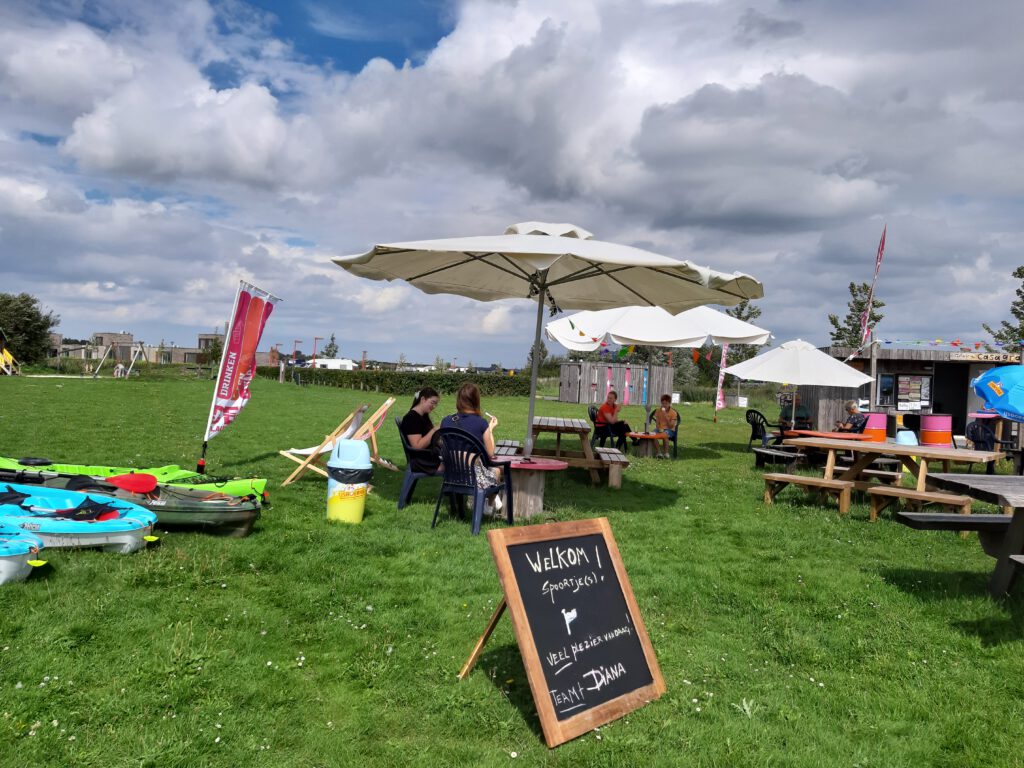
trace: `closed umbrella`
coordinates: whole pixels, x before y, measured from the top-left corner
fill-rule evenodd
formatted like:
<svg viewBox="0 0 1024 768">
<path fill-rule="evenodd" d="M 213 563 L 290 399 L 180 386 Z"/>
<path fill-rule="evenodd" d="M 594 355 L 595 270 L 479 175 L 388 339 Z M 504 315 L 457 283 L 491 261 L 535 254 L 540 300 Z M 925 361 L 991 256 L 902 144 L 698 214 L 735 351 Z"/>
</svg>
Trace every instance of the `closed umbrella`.
<svg viewBox="0 0 1024 768">
<path fill-rule="evenodd" d="M 525 452 L 529 456 L 532 450 L 532 427 L 541 331 L 545 302 L 553 309 L 604 309 L 637 304 L 662 307 L 675 312 L 706 304 L 734 305 L 745 299 L 763 297 L 763 285 L 751 276 L 740 273 L 724 273 L 629 246 L 594 240 L 590 232 L 569 224 L 526 222 L 508 227 L 503 235 L 379 244 L 362 254 L 332 260 L 339 266 L 359 276 L 380 280 L 404 280 L 427 293 L 449 293 L 487 301 L 511 298 L 536 298 L 537 312 Z"/>
<path fill-rule="evenodd" d="M 548 323 L 544 328 L 547 338 L 573 351 L 595 351 L 603 343 L 612 342 L 622 345 L 642 345 L 679 348 L 696 348 L 710 342 L 715 345 L 730 344 L 764 345 L 771 335 L 768 331 L 706 306 L 696 307 L 674 315 L 660 307 L 640 307 L 635 306 L 598 311 L 583 311 Z"/>
<path fill-rule="evenodd" d="M 872 381 L 871 377 L 825 354 L 809 343 L 798 339 L 783 344 L 743 362 L 724 368 L 725 372 L 743 379 L 795 385 L 798 389 L 800 385 L 813 385 L 855 388 Z M 795 412 L 790 412 L 795 424 Z"/>
</svg>

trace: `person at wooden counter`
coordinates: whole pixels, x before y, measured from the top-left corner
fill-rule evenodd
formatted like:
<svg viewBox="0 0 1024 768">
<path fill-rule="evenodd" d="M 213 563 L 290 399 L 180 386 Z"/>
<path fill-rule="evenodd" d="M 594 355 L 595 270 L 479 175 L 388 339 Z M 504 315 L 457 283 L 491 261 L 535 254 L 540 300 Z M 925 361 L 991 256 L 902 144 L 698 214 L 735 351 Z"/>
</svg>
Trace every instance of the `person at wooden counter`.
<svg viewBox="0 0 1024 768">
<path fill-rule="evenodd" d="M 859 433 L 863 431 L 868 417 L 860 413 L 857 401 L 851 399 L 845 403 L 844 408 L 846 414 L 845 418 L 836 422 L 834 431 L 841 432 Z"/>
</svg>

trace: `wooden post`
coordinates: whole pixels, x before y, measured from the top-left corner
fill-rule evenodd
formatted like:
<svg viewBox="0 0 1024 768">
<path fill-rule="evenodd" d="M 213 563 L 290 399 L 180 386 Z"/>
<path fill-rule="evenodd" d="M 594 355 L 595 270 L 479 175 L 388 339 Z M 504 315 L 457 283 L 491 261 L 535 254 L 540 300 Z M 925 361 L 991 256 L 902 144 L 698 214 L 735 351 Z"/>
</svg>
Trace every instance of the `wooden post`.
<svg viewBox="0 0 1024 768">
<path fill-rule="evenodd" d="M 872 412 L 877 402 L 877 343 L 874 338 L 874 331 L 872 330 L 869 335 L 870 343 L 870 373 L 871 379 L 869 396 L 870 400 L 868 410 Z"/>
<path fill-rule="evenodd" d="M 490 637 L 497 625 L 507 606 L 505 597 L 503 596 L 498 604 L 487 625 L 484 632 L 473 649 L 470 656 L 458 674 L 458 679 L 463 680 L 472 670 L 479 658 L 484 646 Z"/>
</svg>

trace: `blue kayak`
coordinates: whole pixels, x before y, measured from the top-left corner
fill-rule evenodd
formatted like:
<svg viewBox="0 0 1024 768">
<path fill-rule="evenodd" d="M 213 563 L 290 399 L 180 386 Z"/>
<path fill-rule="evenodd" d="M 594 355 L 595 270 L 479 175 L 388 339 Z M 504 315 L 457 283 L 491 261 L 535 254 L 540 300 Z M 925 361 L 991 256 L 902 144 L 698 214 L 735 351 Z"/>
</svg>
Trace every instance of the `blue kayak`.
<svg viewBox="0 0 1024 768">
<path fill-rule="evenodd" d="M 143 548 L 156 520 L 156 515 L 133 503 L 103 495 L 82 493 L 40 486 L 0 483 L 0 522 L 15 526 L 35 536 L 48 548 L 100 547 L 109 552 L 130 553 Z"/>
<path fill-rule="evenodd" d="M 0 585 L 11 582 L 25 580 L 32 568 L 29 562 L 37 556 L 39 551 L 43 546 L 43 542 L 36 536 L 12 524 L 0 522 Z"/>
</svg>

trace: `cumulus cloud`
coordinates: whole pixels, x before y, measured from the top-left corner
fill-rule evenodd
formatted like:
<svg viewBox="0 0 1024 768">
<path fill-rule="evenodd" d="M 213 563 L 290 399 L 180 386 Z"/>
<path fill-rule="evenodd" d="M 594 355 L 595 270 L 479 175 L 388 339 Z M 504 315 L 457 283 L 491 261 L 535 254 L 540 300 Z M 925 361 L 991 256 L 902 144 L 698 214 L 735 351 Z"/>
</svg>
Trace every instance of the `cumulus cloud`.
<svg viewBox="0 0 1024 768">
<path fill-rule="evenodd" d="M 507 333 L 512 326 L 512 308 L 508 306 L 499 306 L 488 311 L 484 316 L 480 324 L 480 329 L 484 334 L 493 335 Z"/>
<path fill-rule="evenodd" d="M 782 338 L 799 335 L 823 342 L 828 312 L 845 313 L 847 282 L 869 280 L 880 227 L 889 223 L 889 248 L 878 293 L 889 302 L 882 331 L 962 336 L 1001 318 L 1004 288 L 1024 243 L 1020 134 L 1024 131 L 1023 53 L 1015 37 L 1024 6 L 1010 2 L 984 7 L 903 0 L 864 12 L 853 4 L 583 0 L 458 3 L 451 32 L 409 63 L 372 59 L 352 73 L 310 63 L 299 41 L 277 38 L 273 18 L 245 2 L 160 4 L 101 0 L 88 17 L 69 9 L 50 19 L 17 2 L 0 14 L 0 268 L 6 282 L 38 290 L 68 318 L 102 316 L 103 305 L 123 307 L 152 324 L 209 326 L 225 312 L 210 310 L 241 275 L 265 284 L 287 300 L 273 320 L 298 338 L 336 322 L 343 349 L 372 342 L 394 354 L 425 346 L 450 357 L 469 347 L 518 362 L 529 345 L 514 303 L 491 306 L 356 280 L 328 262 L 331 256 L 362 251 L 375 242 L 495 232 L 518 220 L 572 221 L 599 235 L 724 269 L 747 271 L 765 280 L 762 323 Z M 359 41 L 398 32 L 338 14 L 313 19 L 318 32 Z M 934 293 L 942 293 L 955 311 L 935 312 Z"/>
</svg>

